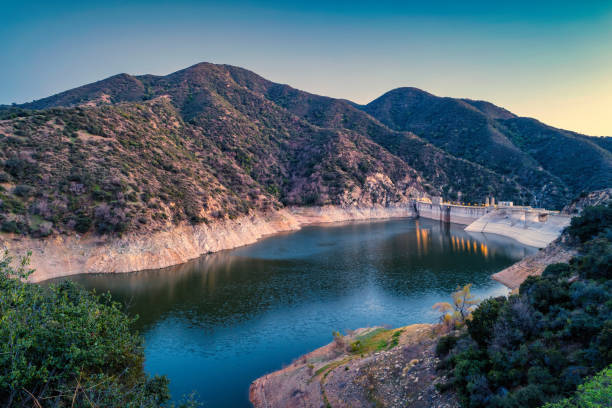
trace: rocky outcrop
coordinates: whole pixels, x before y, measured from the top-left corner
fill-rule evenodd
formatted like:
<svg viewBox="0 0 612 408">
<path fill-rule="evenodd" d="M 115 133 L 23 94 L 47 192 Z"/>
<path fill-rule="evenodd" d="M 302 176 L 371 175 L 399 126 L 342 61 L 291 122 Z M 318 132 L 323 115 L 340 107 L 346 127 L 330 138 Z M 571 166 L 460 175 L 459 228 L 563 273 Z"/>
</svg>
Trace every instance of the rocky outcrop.
<svg viewBox="0 0 612 408">
<path fill-rule="evenodd" d="M 607 189 L 599 190 L 591 192 L 587 194 L 583 195 L 570 203 L 563 208 L 562 213 L 570 215 L 578 215 L 585 207 L 590 206 L 602 205 L 612 200 L 612 187 Z"/>
<path fill-rule="evenodd" d="M 322 207 L 292 208 L 266 213 L 256 213 L 231 220 L 226 220 L 208 224 L 182 225 L 147 235 L 127 234 L 121 237 L 96 236 L 89 234 L 84 236 L 72 235 L 61 235 L 45 239 L 37 239 L 9 234 L 2 234 L 0 244 L 16 257 L 22 256 L 31 251 L 30 267 L 36 271 L 29 278 L 35 282 L 63 276 L 85 273 L 119 273 L 150 269 L 157 269 L 182 263 L 208 253 L 234 248 L 253 243 L 265 236 L 285 231 L 298 230 L 302 225 L 353 220 L 377 219 L 397 217 L 409 217 L 415 215 L 408 205 L 383 207 Z"/>
<path fill-rule="evenodd" d="M 318 408 L 328 406 L 344 408 L 353 407 L 374 407 L 378 406 L 393 407 L 458 407 L 457 402 L 451 393 L 440 394 L 435 388 L 435 382 L 443 380 L 435 375 L 436 358 L 434 352 L 436 340 L 435 326 L 427 324 L 418 324 L 390 330 L 381 328 L 359 329 L 343 337 L 338 337 L 331 343 L 299 358 L 289 366 L 255 380 L 250 387 L 250 400 L 256 408 Z"/>
</svg>

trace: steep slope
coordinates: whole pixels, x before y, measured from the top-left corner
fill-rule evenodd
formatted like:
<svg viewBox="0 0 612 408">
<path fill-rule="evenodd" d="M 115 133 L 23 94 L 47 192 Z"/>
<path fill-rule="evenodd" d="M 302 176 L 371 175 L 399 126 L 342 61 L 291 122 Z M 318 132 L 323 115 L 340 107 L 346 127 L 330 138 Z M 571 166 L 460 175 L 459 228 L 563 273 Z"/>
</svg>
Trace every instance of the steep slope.
<svg viewBox="0 0 612 408">
<path fill-rule="evenodd" d="M 474 202 L 491 195 L 520 202 L 552 206 L 564 204 L 572 191 L 610 183 L 610 153 L 585 137 L 554 129 L 516 116 L 485 101 L 442 99 L 415 89 L 398 89 L 361 108 L 347 101 L 314 95 L 269 81 L 243 68 L 203 63 L 163 76 L 122 74 L 17 107 L 4 107 L 0 112 L 0 184 L 0 222 L 4 231 L 29 233 L 35 236 L 76 231 L 120 234 L 126 231 L 152 231 L 187 222 L 196 224 L 294 205 L 388 206 L 427 194 L 442 194 L 446 198 Z M 558 157 L 570 148 L 576 153 L 566 165 Z M 529 137 L 544 128 L 537 139 Z"/>
<path fill-rule="evenodd" d="M 195 224 L 236 217 L 255 210 L 264 211 L 288 205 L 353 205 L 368 206 L 407 202 L 409 197 L 424 194 L 419 175 L 403 161 L 360 134 L 344 129 L 329 129 L 313 126 L 248 90 L 215 81 L 207 85 L 190 79 L 187 89 L 164 87 L 174 94 L 139 103 L 132 102 L 40 110 L 13 110 L 2 113 L 6 120 L 0 121 L 2 171 L 0 177 L 3 184 L 0 192 L 2 229 L 6 232 L 19 232 L 39 236 L 67 232 L 122 233 L 128 231 L 153 231 L 186 222 Z M 199 107 L 194 114 L 187 113 L 193 106 L 195 100 L 206 104 L 206 108 Z M 192 98 L 194 88 L 200 91 Z"/>
<path fill-rule="evenodd" d="M 35 101 L 19 105 L 23 108 L 28 109 L 44 109 L 52 107 L 68 107 L 80 105 L 91 105 L 104 104 L 129 101 L 141 101 L 145 94 L 145 88 L 141 81 L 135 77 L 127 74 L 119 74 L 103 80 Z"/>
<path fill-rule="evenodd" d="M 283 85 L 255 80 L 234 68 L 232 72 L 233 76 L 244 85 L 264 93 L 267 98 L 311 123 L 321 126 L 355 131 L 366 136 L 419 171 L 428 183 L 429 192 L 441 191 L 449 199 L 462 199 L 467 202 L 482 201 L 487 194 L 498 194 L 522 202 L 528 202 L 533 194 L 514 181 L 469 161 L 457 158 L 430 144 L 412 133 L 393 131 L 365 113 L 356 108 L 350 102 L 311 94 Z"/>
<path fill-rule="evenodd" d="M 535 194 L 532 204 L 559 207 L 561 203 L 583 191 L 607 187 L 611 184 L 612 156 L 598 145 L 605 145 L 605 139 L 592 138 L 552 128 L 531 119 L 517 117 L 504 109 L 483 101 L 438 97 L 414 88 L 399 88 L 389 92 L 361 108 L 393 129 L 413 132 L 453 155 L 478 163 L 523 185 Z"/>
<path fill-rule="evenodd" d="M 545 125 L 534 119 L 526 118 L 513 118 L 500 121 L 505 129 L 505 133 L 513 143 L 538 161 L 545 169 L 559 177 L 569 188 L 574 194 L 601 189 L 612 185 L 612 153 L 598 144 L 611 138 L 593 138 L 558 129 Z"/>
</svg>

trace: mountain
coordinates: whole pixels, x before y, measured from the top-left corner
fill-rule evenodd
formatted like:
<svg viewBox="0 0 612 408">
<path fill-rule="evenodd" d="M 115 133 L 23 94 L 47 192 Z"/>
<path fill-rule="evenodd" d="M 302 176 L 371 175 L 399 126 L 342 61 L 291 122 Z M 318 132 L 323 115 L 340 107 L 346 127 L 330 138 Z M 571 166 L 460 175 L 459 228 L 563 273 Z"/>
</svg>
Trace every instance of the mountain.
<svg viewBox="0 0 612 408">
<path fill-rule="evenodd" d="M 500 174 L 507 176 L 534 192 L 538 204 L 550 205 L 550 196 L 564 197 L 575 196 L 581 192 L 604 188 L 612 185 L 612 162 L 609 149 L 610 138 L 594 138 L 550 127 L 530 118 L 522 118 L 487 102 L 438 97 L 414 88 L 397 88 L 360 108 L 394 130 L 413 132 L 452 155 L 480 164 Z"/>
<path fill-rule="evenodd" d="M 0 220 L 3 231 L 28 233 L 38 237 L 56 233 L 122 233 L 126 231 L 151 231 L 184 222 L 200 223 L 289 206 L 331 205 L 365 206 L 398 204 L 428 194 L 471 202 L 482 201 L 488 196 L 559 208 L 583 190 L 609 187 L 612 160 L 608 142 L 552 128 L 530 119 L 520 118 L 488 102 L 439 98 L 413 88 L 396 89 L 363 107 L 348 101 L 315 95 L 267 80 L 247 70 L 232 66 L 201 63 L 166 76 L 121 74 L 33 102 L 0 109 Z"/>
</svg>

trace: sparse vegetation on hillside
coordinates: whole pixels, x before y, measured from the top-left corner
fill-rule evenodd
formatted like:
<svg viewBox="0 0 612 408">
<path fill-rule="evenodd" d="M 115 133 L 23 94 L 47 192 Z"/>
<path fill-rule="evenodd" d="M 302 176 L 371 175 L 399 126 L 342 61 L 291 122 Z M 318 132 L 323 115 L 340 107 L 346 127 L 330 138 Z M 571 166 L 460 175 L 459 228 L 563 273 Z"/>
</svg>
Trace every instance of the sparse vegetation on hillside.
<svg viewBox="0 0 612 408">
<path fill-rule="evenodd" d="M 591 378 L 583 384 L 579 385 L 576 393 L 573 397 L 564 399 L 558 402 L 545 404 L 544 408 L 606 408 L 610 406 L 612 401 L 612 364 Z"/>
<path fill-rule="evenodd" d="M 256 125 L 236 110 L 236 120 L 223 120 L 216 114 L 184 122 L 182 116 L 166 98 L 159 98 L 148 102 L 37 111 L 11 111 L 3 114 L 14 119 L 2 121 L 2 190 L 0 194 L 0 219 L 3 231 L 43 236 L 56 232 L 88 232 L 120 234 L 126 231 L 148 231 L 183 222 L 197 223 L 240 216 L 255 210 L 277 209 L 285 205 L 362 204 L 368 205 L 399 202 L 421 191 L 416 172 L 400 160 L 359 135 L 333 130 L 319 129 L 298 120 L 271 104 L 267 113 L 260 113 L 259 119 L 267 118 L 268 124 Z"/>
<path fill-rule="evenodd" d="M 547 402 L 563 401 L 551 406 L 575 406 L 570 401 L 586 401 L 596 396 L 588 384 L 581 388 L 577 396 L 565 401 L 587 377 L 595 374 L 612 363 L 612 203 L 600 206 L 586 208 L 580 217 L 573 218 L 566 232 L 580 249 L 580 253 L 567 264 L 554 264 L 547 267 L 541 276 L 528 278 L 521 286 L 519 294 L 508 297 L 491 298 L 481 303 L 467 322 L 467 331 L 459 337 L 443 338 L 439 350 L 443 358 L 442 367 L 449 370 L 450 379 L 446 386 L 458 391 L 464 407 L 537 407 Z M 594 378 L 595 384 L 605 377 L 605 370 L 602 375 Z"/>
</svg>

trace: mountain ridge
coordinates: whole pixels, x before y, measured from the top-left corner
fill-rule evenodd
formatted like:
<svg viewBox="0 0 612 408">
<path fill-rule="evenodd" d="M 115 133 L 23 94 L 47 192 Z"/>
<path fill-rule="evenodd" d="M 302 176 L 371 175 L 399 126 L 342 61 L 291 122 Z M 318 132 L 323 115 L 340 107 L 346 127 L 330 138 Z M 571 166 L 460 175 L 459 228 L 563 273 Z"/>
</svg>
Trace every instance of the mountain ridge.
<svg viewBox="0 0 612 408">
<path fill-rule="evenodd" d="M 236 66 L 200 63 L 164 76 L 120 74 L 32 102 L 0 110 L 0 133 L 2 141 L 0 180 L 1 220 L 4 230 L 44 236 L 52 233 L 95 232 L 102 234 L 157 229 L 183 222 L 200 223 L 288 206 L 353 205 L 393 205 L 426 195 L 441 195 L 450 200 L 480 202 L 490 195 L 526 204 L 559 208 L 581 192 L 611 186 L 612 160 L 608 142 L 554 128 L 519 117 L 489 102 L 439 97 L 414 88 L 396 88 L 366 105 L 313 94 L 270 81 L 250 71 Z M 571 161 L 561 159 L 573 153 Z"/>
</svg>

